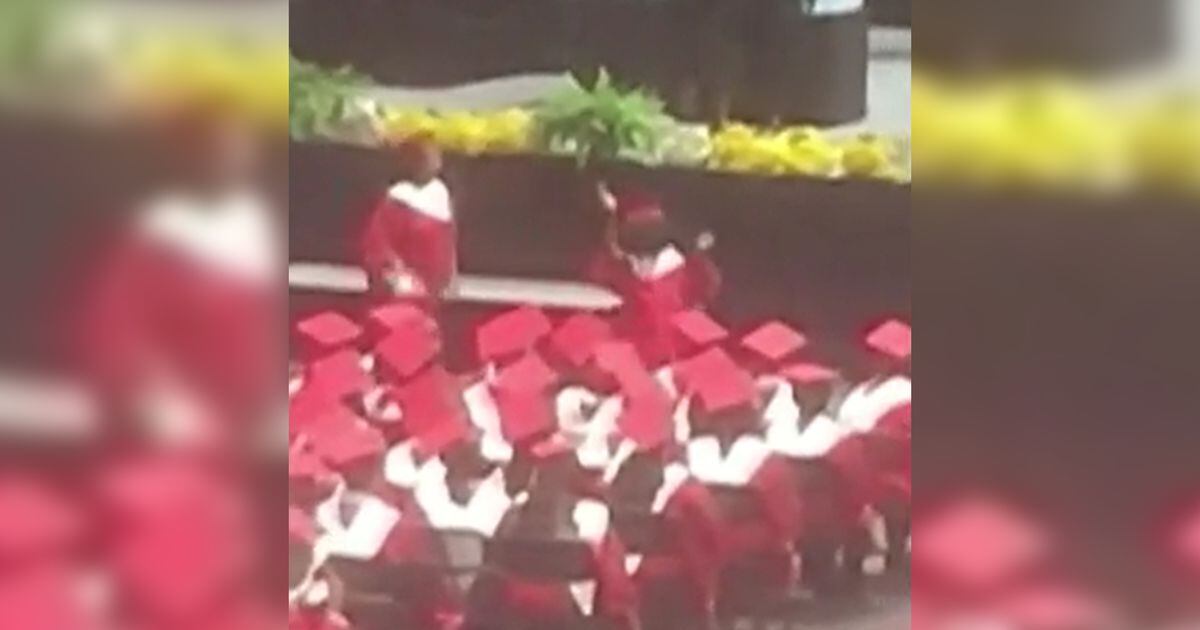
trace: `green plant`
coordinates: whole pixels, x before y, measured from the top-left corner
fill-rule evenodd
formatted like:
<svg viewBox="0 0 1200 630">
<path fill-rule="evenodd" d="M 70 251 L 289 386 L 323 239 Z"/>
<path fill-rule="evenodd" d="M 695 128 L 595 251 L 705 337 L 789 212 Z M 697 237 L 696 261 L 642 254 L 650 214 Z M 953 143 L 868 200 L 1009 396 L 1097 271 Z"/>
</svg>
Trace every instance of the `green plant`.
<svg viewBox="0 0 1200 630">
<path fill-rule="evenodd" d="M 666 133 L 674 122 L 665 114 L 664 102 L 640 89 L 623 89 L 613 84 L 607 72 L 602 69 L 591 88 L 582 85 L 573 77 L 571 86 L 539 103 L 534 112 L 535 137 L 542 148 L 554 153 L 574 155 L 581 166 L 593 161 L 623 159 L 645 162 L 657 161 Z"/>
<path fill-rule="evenodd" d="M 291 58 L 289 66 L 289 133 L 295 139 L 305 139 L 331 134 L 351 113 L 351 107 L 359 87 L 367 83 L 367 79 L 348 67 L 330 70 Z"/>
</svg>

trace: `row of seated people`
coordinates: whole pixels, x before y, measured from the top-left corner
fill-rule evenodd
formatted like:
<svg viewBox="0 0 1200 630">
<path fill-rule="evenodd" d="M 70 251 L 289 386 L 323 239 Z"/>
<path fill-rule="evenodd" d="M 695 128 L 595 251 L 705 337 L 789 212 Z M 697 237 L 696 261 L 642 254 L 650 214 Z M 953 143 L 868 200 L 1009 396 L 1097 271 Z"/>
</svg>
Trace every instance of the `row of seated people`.
<svg viewBox="0 0 1200 630">
<path fill-rule="evenodd" d="M 837 371 L 809 359 L 804 335 L 781 322 L 769 322 L 737 338 L 702 311 L 685 312 L 675 318 L 678 351 L 672 361 L 650 365 L 598 315 L 576 312 L 556 324 L 542 311 L 527 306 L 503 313 L 478 327 L 475 344 L 482 367 L 474 374 L 453 374 L 442 365 L 439 327 L 424 310 L 400 303 L 375 308 L 360 323 L 332 311 L 315 314 L 296 325 L 297 359 L 290 374 L 289 534 L 297 555 L 290 598 L 297 627 L 339 627 L 341 607 L 359 628 L 574 628 L 586 621 L 606 627 L 714 627 L 718 619 L 776 605 L 799 583 L 819 593 L 855 590 L 872 562 L 902 571 L 907 554 L 911 424 L 910 327 L 893 319 L 869 331 L 864 340 L 876 368 L 867 380 L 849 384 Z M 330 605 L 329 583 L 344 585 L 345 601 Z"/>
</svg>

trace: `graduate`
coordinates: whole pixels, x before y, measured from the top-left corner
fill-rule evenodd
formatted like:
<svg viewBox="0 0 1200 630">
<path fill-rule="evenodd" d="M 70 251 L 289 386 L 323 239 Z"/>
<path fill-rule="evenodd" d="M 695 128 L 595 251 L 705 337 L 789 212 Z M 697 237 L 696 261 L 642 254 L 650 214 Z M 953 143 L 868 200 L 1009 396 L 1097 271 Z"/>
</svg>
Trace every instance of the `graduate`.
<svg viewBox="0 0 1200 630">
<path fill-rule="evenodd" d="M 676 349 L 673 340 L 672 318 L 682 312 L 706 305 L 716 296 L 720 283 L 720 276 L 708 253 L 715 241 L 712 233 L 702 233 L 691 247 L 684 247 L 673 238 L 670 225 L 660 202 L 646 195 L 630 192 L 611 199 L 605 206 L 610 214 L 604 245 L 591 261 L 587 271 L 587 279 L 613 290 L 623 301 L 616 325 L 618 333 L 635 344 L 647 365 L 655 369 L 676 359 Z"/>
<path fill-rule="evenodd" d="M 839 408 L 839 419 L 854 431 L 863 433 L 871 431 L 883 416 L 893 408 L 912 401 L 911 361 L 912 341 L 910 326 L 898 320 L 890 319 L 869 331 L 863 340 L 871 358 L 867 378 L 853 387 L 844 398 Z"/>
<path fill-rule="evenodd" d="M 397 179 L 372 209 L 359 242 L 361 262 L 367 274 L 370 293 L 379 300 L 387 301 L 400 297 L 425 306 L 436 304 L 457 274 L 457 232 L 451 195 L 445 183 L 439 178 L 442 168 L 442 152 L 429 137 L 416 136 L 399 143 L 394 150 L 397 167 Z"/>
<path fill-rule="evenodd" d="M 727 535 L 728 564 L 723 576 L 722 603 L 730 611 L 768 604 L 782 597 L 792 582 L 794 547 L 801 523 L 800 495 L 792 470 L 786 460 L 772 453 L 763 435 L 760 395 L 751 375 L 743 369 L 721 348 L 713 348 L 679 366 L 692 432 L 686 447 L 686 461 L 691 475 L 710 488 L 718 502 Z"/>
<path fill-rule="evenodd" d="M 634 367 L 620 375 L 619 414 L 615 422 L 615 434 L 619 441 L 615 453 L 602 473 L 615 525 L 627 549 L 626 566 L 637 588 L 641 622 L 648 629 L 684 627 L 703 629 L 717 627 L 717 607 L 719 580 L 725 556 L 721 511 L 708 489 L 690 473 L 673 425 L 676 408 L 666 391 L 644 368 Z"/>
<path fill-rule="evenodd" d="M 131 224 L 107 250 L 80 311 L 88 317 L 83 323 L 88 367 L 115 418 L 121 418 L 122 429 L 150 441 L 169 444 L 235 441 L 260 421 L 277 401 L 277 358 L 284 352 L 277 341 L 281 309 L 279 286 L 284 270 L 279 216 L 259 180 L 262 158 L 257 135 L 221 104 L 198 104 L 170 113 L 156 130 L 165 147 L 171 177 L 137 207 Z"/>
</svg>

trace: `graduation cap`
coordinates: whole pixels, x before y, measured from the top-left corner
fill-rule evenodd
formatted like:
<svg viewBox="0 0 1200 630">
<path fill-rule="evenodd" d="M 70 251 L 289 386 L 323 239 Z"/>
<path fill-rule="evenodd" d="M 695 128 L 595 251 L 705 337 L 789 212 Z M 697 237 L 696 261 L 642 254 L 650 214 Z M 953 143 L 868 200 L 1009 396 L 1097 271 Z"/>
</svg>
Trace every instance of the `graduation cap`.
<svg viewBox="0 0 1200 630">
<path fill-rule="evenodd" d="M 867 347 L 892 359 L 903 361 L 911 358 L 912 343 L 910 326 L 896 319 L 891 319 L 869 331 L 865 339 Z"/>
<path fill-rule="evenodd" d="M 640 450 L 647 450 L 656 448 L 667 442 L 674 430 L 672 419 L 673 408 L 670 399 L 660 386 L 652 379 L 647 379 L 640 384 L 625 388 L 621 411 L 617 421 L 618 428 L 622 435 L 635 443 Z"/>
<path fill-rule="evenodd" d="M 838 373 L 833 369 L 821 364 L 809 362 L 801 362 L 785 366 L 780 372 L 781 376 L 796 385 L 802 387 L 810 387 L 830 384 L 837 379 Z"/>
<path fill-rule="evenodd" d="M 433 361 L 438 355 L 441 349 L 441 343 L 435 331 L 418 324 L 416 325 L 403 325 L 392 330 L 375 348 L 380 362 L 389 374 L 398 380 L 407 379 Z"/>
<path fill-rule="evenodd" d="M 757 358 L 773 366 L 777 365 L 807 345 L 807 338 L 791 327 L 779 321 L 771 321 L 762 325 L 740 339 L 740 346 L 751 352 Z"/>
<path fill-rule="evenodd" d="M 552 327 L 550 320 L 540 309 L 530 306 L 524 306 L 501 314 L 484 323 L 476 331 L 477 352 L 480 360 L 486 363 L 526 352 L 534 348 L 539 341 L 551 331 Z"/>
<path fill-rule="evenodd" d="M 500 418 L 501 432 L 510 443 L 516 443 L 550 430 L 558 425 L 547 390 L 558 380 L 558 376 L 537 354 L 528 354 L 501 371 L 493 388 L 493 395 Z"/>
<path fill-rule="evenodd" d="M 629 342 L 619 341 L 605 342 L 598 346 L 594 354 L 595 366 L 604 373 L 614 378 L 620 387 L 624 387 L 631 384 L 635 379 L 639 380 L 644 376 L 648 377 L 649 373 L 642 360 L 635 346 Z"/>
<path fill-rule="evenodd" d="M 398 400 L 404 412 L 404 422 L 410 436 L 416 439 L 422 452 L 430 455 L 440 453 L 447 447 L 466 437 L 469 433 L 465 409 L 461 401 L 461 390 L 457 380 L 442 367 L 434 366 L 411 380 L 398 390 Z"/>
<path fill-rule="evenodd" d="M 293 442 L 288 451 L 288 470 L 289 480 L 296 481 L 314 481 L 329 475 L 331 471 L 322 461 L 318 453 L 314 451 L 308 438 L 303 436 Z"/>
<path fill-rule="evenodd" d="M 303 350 L 307 356 L 317 356 L 350 346 L 361 336 L 362 330 L 357 324 L 343 315 L 334 311 L 325 311 L 306 318 L 296 324 L 295 329 Z"/>
<path fill-rule="evenodd" d="M 15 555 L 36 556 L 63 548 L 75 539 L 82 529 L 82 522 L 79 515 L 68 501 L 45 483 L 31 478 L 16 476 L 0 481 L 0 513 L 7 516 L 0 520 L 0 564 Z"/>
<path fill-rule="evenodd" d="M 333 399 L 338 399 L 351 394 L 360 394 L 366 392 L 372 385 L 372 380 L 362 367 L 359 354 L 353 350 L 341 350 L 312 362 L 306 368 L 306 382 L 305 387 Z"/>
<path fill-rule="evenodd" d="M 688 353 L 698 351 L 723 340 L 728 336 L 728 331 L 706 313 L 700 310 L 689 310 L 677 314 L 671 319 L 672 326 L 680 343 L 680 347 Z"/>
<path fill-rule="evenodd" d="M 555 353 L 572 366 L 578 368 L 586 364 L 600 344 L 613 338 L 612 327 L 604 320 L 590 313 L 578 313 L 565 320 L 550 336 L 550 344 Z"/>
<path fill-rule="evenodd" d="M 314 446 L 325 462 L 335 469 L 342 470 L 363 459 L 380 456 L 386 448 L 386 444 L 381 434 L 364 422 L 355 422 L 335 431 L 326 431 L 314 437 Z"/>
<path fill-rule="evenodd" d="M 417 306 L 406 302 L 396 302 L 373 308 L 367 315 L 368 330 L 377 336 L 382 337 L 395 330 L 403 327 L 414 326 L 427 327 L 431 326 L 436 327 L 436 322 Z"/>
<path fill-rule="evenodd" d="M 664 221 L 665 217 L 661 202 L 655 197 L 647 193 L 636 191 L 625 191 L 615 196 L 614 212 L 618 221 L 623 224 L 640 223 L 654 223 Z"/>
<path fill-rule="evenodd" d="M 712 413 L 756 405 L 758 400 L 758 391 L 752 376 L 735 362 L 726 352 L 719 348 L 712 348 L 680 365 L 680 377 L 686 390 L 694 395 L 705 411 Z"/>
</svg>

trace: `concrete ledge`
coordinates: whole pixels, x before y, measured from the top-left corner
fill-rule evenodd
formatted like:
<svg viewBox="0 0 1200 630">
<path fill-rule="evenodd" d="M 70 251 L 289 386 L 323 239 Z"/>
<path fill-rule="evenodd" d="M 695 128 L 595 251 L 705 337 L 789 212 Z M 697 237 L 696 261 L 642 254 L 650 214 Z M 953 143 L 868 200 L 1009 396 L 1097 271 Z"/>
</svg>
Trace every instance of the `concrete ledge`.
<svg viewBox="0 0 1200 630">
<path fill-rule="evenodd" d="M 600 311 L 613 309 L 621 305 L 620 298 L 608 290 L 588 283 L 461 274 L 445 296 L 448 301 L 482 304 L 533 305 L 546 308 Z M 366 274 L 359 268 L 349 265 L 307 262 L 293 262 L 288 267 L 289 287 L 294 290 L 335 293 L 346 295 L 358 295 L 367 291 Z"/>
</svg>

